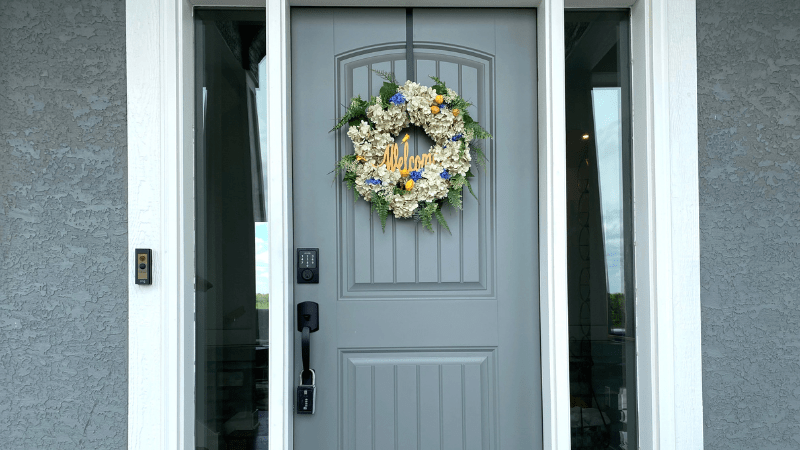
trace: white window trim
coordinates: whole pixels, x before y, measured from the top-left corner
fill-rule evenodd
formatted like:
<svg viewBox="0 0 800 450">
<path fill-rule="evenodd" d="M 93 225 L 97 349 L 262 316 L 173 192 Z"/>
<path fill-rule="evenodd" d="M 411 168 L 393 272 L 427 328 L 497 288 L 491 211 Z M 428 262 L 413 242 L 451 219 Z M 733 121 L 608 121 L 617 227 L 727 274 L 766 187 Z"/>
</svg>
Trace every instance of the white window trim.
<svg viewBox="0 0 800 450">
<path fill-rule="evenodd" d="M 194 59 L 192 7 L 197 6 L 267 6 L 269 148 L 269 156 L 270 278 L 271 307 L 270 322 L 270 449 L 292 449 L 292 331 L 291 327 L 292 281 L 288 263 L 292 254 L 290 101 L 289 6 L 488 6 L 477 0 L 406 1 L 318 0 L 297 1 L 265 0 L 126 0 L 128 124 L 128 184 L 129 256 L 135 248 L 152 248 L 154 255 L 153 286 L 135 286 L 132 264 L 129 272 L 128 447 L 132 449 L 194 449 L 194 234 L 193 125 Z M 703 447 L 700 314 L 695 8 L 694 0 L 566 0 L 566 7 L 632 7 L 634 145 L 633 150 L 637 324 L 637 366 L 640 449 L 699 449 Z M 566 264 L 566 192 L 563 13 L 565 0 L 502 0 L 490 6 L 537 7 L 538 35 L 540 190 L 540 294 L 544 449 L 570 449 Z"/>
</svg>

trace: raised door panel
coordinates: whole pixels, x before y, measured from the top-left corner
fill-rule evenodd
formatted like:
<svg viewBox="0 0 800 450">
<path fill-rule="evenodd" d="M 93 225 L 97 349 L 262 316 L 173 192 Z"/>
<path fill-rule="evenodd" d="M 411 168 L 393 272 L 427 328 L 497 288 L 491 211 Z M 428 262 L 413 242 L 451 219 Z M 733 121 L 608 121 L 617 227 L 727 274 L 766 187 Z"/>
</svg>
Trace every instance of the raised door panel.
<svg viewBox="0 0 800 450">
<path fill-rule="evenodd" d="M 433 232 L 427 231 L 418 221 L 389 218 L 384 229 L 368 203 L 354 199 L 355 193 L 340 186 L 339 218 L 341 271 L 340 294 L 341 299 L 450 298 L 456 297 L 489 298 L 493 295 L 494 275 L 493 244 L 495 240 L 492 213 L 494 206 L 491 172 L 475 164 L 471 180 L 472 192 L 465 188 L 463 195 L 463 208 L 459 210 L 448 205 L 442 209 L 450 231 L 435 223 Z M 432 84 L 431 76 L 439 77 L 473 104 L 471 114 L 491 132 L 491 96 L 493 57 L 464 47 L 440 45 L 425 46 L 415 53 L 416 79 L 423 84 Z M 401 84 L 406 78 L 406 59 L 405 46 L 388 44 L 337 55 L 339 104 L 346 105 L 349 98 L 377 96 L 383 81 L 375 71 L 393 72 Z M 413 136 L 409 141 L 409 156 L 420 155 L 428 151 L 432 143 L 418 127 L 411 126 L 396 138 L 399 144 L 405 132 Z M 353 153 L 353 145 L 345 133 L 341 133 L 338 142 L 338 157 Z M 494 145 L 490 142 L 480 144 L 488 158 L 492 158 Z"/>
<path fill-rule="evenodd" d="M 341 424 L 342 448 L 367 449 L 496 449 L 497 425 L 495 420 L 496 396 L 496 357 L 494 349 L 461 349 L 445 351 L 341 351 L 341 372 L 341 417 L 346 418 Z"/>
</svg>

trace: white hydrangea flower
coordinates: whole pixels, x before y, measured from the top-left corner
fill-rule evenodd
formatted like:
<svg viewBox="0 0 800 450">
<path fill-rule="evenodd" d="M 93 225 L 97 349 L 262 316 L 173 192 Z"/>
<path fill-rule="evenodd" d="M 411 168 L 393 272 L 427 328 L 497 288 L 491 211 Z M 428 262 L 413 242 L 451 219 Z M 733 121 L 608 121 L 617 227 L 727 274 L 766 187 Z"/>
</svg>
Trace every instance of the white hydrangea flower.
<svg viewBox="0 0 800 450">
<path fill-rule="evenodd" d="M 392 195 L 390 202 L 390 205 L 396 217 L 401 218 L 408 218 L 412 217 L 418 206 L 418 201 L 412 191 L 403 195 L 397 194 Z"/>
</svg>

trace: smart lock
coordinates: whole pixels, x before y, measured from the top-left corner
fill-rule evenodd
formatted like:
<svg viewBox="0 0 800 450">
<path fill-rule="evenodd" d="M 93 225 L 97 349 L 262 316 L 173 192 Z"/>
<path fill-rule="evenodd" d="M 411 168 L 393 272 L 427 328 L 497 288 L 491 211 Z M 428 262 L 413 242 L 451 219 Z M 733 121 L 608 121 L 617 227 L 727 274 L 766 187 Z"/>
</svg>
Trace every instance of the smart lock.
<svg viewBox="0 0 800 450">
<path fill-rule="evenodd" d="M 297 283 L 301 284 L 308 283 L 319 283 L 319 263 L 318 259 L 319 253 L 319 248 L 297 248 Z"/>
</svg>

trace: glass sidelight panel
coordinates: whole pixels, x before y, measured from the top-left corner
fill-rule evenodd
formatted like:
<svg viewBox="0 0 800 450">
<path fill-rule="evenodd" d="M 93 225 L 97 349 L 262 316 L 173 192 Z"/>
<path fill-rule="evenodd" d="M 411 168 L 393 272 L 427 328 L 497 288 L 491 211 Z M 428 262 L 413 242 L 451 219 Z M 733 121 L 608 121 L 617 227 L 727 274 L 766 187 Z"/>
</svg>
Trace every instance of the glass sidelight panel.
<svg viewBox="0 0 800 450">
<path fill-rule="evenodd" d="M 265 12 L 254 10 L 197 10 L 196 14 L 195 123 L 196 278 L 195 303 L 195 448 L 211 450 L 246 449 L 267 449 L 268 366 L 268 320 L 269 314 L 266 218 L 265 157 L 264 100 Z"/>
<path fill-rule="evenodd" d="M 631 161 L 630 63 L 629 15 L 627 11 L 573 11 L 565 13 L 567 158 L 568 272 L 571 426 L 572 449 L 637 449 L 634 305 L 633 296 Z"/>
</svg>

